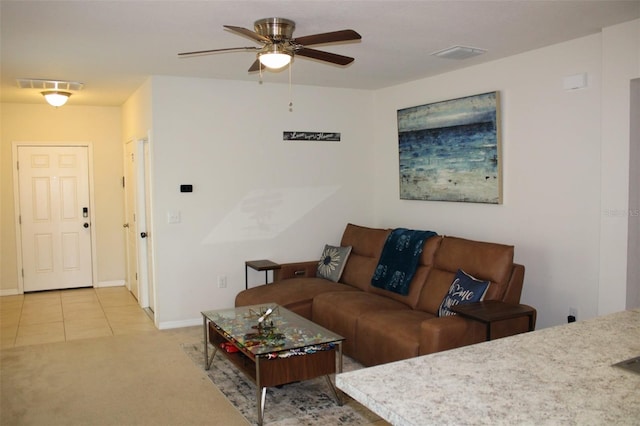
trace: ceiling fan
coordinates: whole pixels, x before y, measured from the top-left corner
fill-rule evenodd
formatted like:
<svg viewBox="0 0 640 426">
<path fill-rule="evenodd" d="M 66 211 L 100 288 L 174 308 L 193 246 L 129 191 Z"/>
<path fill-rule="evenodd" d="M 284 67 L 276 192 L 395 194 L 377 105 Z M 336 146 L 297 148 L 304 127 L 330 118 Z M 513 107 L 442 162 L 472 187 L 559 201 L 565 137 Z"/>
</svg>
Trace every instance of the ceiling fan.
<svg viewBox="0 0 640 426">
<path fill-rule="evenodd" d="M 288 19 L 275 17 L 257 20 L 254 24 L 254 31 L 241 27 L 226 25 L 224 27 L 234 32 L 248 37 L 264 45 L 260 47 L 242 47 L 217 49 L 179 53 L 178 56 L 195 56 L 221 52 L 244 51 L 257 51 L 257 58 L 248 71 L 253 72 L 266 68 L 279 69 L 289 64 L 294 55 L 306 57 L 343 66 L 352 63 L 355 58 L 309 48 L 307 46 L 322 44 L 361 40 L 361 35 L 350 29 L 311 35 L 297 38 L 292 38 L 295 27 L 295 22 Z"/>
</svg>

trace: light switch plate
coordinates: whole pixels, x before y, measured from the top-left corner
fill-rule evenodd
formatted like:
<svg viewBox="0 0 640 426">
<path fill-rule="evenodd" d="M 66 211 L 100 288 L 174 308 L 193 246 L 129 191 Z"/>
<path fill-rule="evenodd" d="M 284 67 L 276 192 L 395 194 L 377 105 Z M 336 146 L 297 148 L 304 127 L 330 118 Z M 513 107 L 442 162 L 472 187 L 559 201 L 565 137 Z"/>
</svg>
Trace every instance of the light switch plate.
<svg viewBox="0 0 640 426">
<path fill-rule="evenodd" d="M 181 222 L 181 218 L 180 211 L 169 211 L 167 214 L 167 219 L 169 224 L 176 224 Z"/>
</svg>

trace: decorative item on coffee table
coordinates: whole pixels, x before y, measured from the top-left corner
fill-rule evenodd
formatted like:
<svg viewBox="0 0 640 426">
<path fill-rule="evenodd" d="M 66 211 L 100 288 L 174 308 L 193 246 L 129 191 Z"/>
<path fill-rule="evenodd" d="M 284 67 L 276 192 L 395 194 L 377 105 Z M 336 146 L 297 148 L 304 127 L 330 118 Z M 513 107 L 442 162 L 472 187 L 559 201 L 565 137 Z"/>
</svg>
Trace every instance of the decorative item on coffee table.
<svg viewBox="0 0 640 426">
<path fill-rule="evenodd" d="M 278 332 L 277 329 L 272 320 L 266 320 L 274 312 L 274 308 L 268 308 L 257 318 L 257 325 L 251 327 L 257 330 L 256 332 L 252 332 L 245 334 L 245 345 L 248 346 L 263 344 L 277 345 L 282 343 L 285 337 L 283 333 Z"/>
</svg>

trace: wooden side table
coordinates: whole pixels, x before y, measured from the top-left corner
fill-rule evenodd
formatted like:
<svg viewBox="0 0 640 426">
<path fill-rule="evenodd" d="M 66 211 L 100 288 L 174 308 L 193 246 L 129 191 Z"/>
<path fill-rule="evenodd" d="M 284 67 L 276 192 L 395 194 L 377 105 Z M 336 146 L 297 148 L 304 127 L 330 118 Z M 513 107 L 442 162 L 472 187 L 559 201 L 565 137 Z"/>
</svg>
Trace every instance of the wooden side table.
<svg viewBox="0 0 640 426">
<path fill-rule="evenodd" d="M 534 316 L 535 312 L 534 308 L 511 304 L 495 300 L 485 301 L 473 303 L 455 305 L 450 308 L 450 310 L 462 316 L 482 322 L 486 324 L 487 332 L 487 341 L 491 340 L 491 333 L 492 323 L 498 321 L 528 316 L 529 320 L 529 331 L 533 331 L 534 327 Z"/>
<path fill-rule="evenodd" d="M 276 270 L 281 268 L 281 265 L 271 261 L 262 259 L 264 260 L 245 261 L 245 289 L 248 289 L 248 268 L 251 268 L 257 271 L 265 271 L 265 284 L 268 284 L 268 271 Z"/>
</svg>

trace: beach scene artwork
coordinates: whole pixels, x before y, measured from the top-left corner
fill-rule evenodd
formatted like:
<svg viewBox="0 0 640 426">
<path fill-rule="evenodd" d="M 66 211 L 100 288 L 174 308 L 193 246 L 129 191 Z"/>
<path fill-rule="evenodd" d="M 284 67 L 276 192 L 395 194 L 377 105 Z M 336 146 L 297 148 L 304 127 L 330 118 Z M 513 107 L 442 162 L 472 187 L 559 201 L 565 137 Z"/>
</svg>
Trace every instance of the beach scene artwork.
<svg viewBox="0 0 640 426">
<path fill-rule="evenodd" d="M 397 111 L 399 151 L 400 199 L 411 200 L 446 201 L 497 204 L 502 204 L 502 189 L 500 137 L 499 91 L 401 109 Z"/>
</svg>

